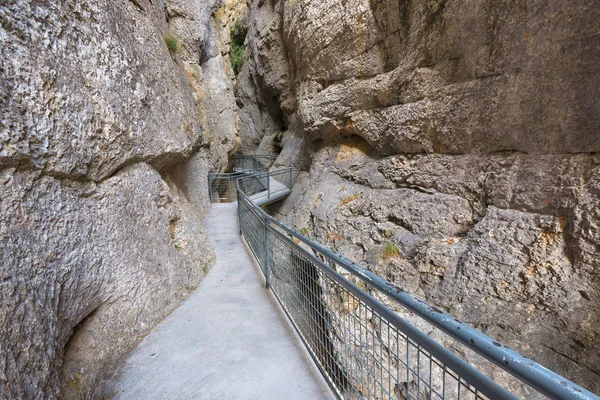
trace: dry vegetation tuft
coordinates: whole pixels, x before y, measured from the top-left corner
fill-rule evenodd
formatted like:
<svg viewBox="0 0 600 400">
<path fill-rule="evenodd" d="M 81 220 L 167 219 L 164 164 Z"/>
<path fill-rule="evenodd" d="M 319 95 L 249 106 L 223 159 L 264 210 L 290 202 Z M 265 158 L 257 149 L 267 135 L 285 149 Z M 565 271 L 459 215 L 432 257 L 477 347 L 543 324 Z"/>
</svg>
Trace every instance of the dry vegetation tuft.
<svg viewBox="0 0 600 400">
<path fill-rule="evenodd" d="M 354 201 L 359 197 L 360 193 L 355 193 L 355 194 L 344 197 L 340 200 L 339 207 L 346 205 Z"/>
<path fill-rule="evenodd" d="M 387 260 L 394 258 L 398 258 L 400 257 L 400 253 L 399 249 L 394 243 L 390 242 L 388 242 L 384 247 L 382 254 L 382 259 Z"/>
</svg>

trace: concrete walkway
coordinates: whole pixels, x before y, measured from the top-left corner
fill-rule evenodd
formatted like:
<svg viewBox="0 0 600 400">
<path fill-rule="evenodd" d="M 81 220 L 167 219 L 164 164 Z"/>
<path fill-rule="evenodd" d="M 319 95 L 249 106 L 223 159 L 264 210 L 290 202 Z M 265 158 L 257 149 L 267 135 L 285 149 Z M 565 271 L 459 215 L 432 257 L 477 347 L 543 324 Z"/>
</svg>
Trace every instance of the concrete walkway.
<svg viewBox="0 0 600 400">
<path fill-rule="evenodd" d="M 106 392 L 113 394 L 113 399 L 211 399 L 333 399 L 331 392 L 273 299 L 265 289 L 262 280 L 238 234 L 236 211 L 236 203 L 230 204 L 215 204 L 203 224 L 208 232 L 217 254 L 217 263 L 188 299 L 146 337 L 132 352 L 108 384 Z"/>
<path fill-rule="evenodd" d="M 249 197 L 251 201 L 257 205 L 262 205 L 270 203 L 278 200 L 289 195 L 292 192 L 289 188 L 272 177 L 269 177 L 269 190 L 262 192 L 257 193 Z"/>
</svg>

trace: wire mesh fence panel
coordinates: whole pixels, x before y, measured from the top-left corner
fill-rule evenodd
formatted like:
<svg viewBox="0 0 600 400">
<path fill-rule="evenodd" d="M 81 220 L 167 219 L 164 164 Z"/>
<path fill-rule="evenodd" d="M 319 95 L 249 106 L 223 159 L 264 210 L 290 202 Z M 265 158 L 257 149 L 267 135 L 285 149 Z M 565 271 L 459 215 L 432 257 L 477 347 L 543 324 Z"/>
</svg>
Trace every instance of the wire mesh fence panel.
<svg viewBox="0 0 600 400">
<path fill-rule="evenodd" d="M 263 192 L 268 190 L 268 175 L 261 176 L 257 174 L 250 176 L 240 180 L 240 190 L 244 192 L 247 196 L 251 196 L 255 194 Z"/>
<path fill-rule="evenodd" d="M 245 181 L 245 189 L 247 193 L 252 192 L 256 193 L 268 190 L 269 186 L 269 178 L 266 174 L 269 166 L 275 158 L 272 156 L 239 156 L 234 158 L 234 172 L 228 173 L 211 173 L 208 175 L 209 195 L 211 203 L 226 202 L 233 202 L 237 201 L 237 179 L 251 175 L 256 177 L 253 179 Z"/>
<path fill-rule="evenodd" d="M 271 288 L 280 301 L 322 370 L 343 398 L 397 399 L 488 399 L 474 387 L 446 368 L 444 364 L 391 324 L 368 304 L 330 276 L 291 240 L 275 229 L 269 226 L 269 280 Z"/>
<path fill-rule="evenodd" d="M 237 201 L 237 189 L 236 180 L 240 177 L 245 176 L 245 174 L 235 173 L 229 174 L 209 174 L 209 195 L 211 203 L 226 202 L 233 202 Z"/>
<path fill-rule="evenodd" d="M 293 187 L 299 173 L 298 169 L 291 167 L 288 168 L 272 172 L 268 174 L 271 179 L 271 191 L 274 192 L 284 190 L 288 190 Z"/>
<path fill-rule="evenodd" d="M 269 286 L 288 316 L 321 371 L 340 398 L 355 399 L 400 399 L 404 400 L 437 399 L 516 399 L 518 398 L 396 313 L 377 299 L 393 299 L 440 329 L 461 344 L 466 342 L 459 332 L 468 331 L 486 343 L 486 348 L 478 353 L 493 362 L 498 348 L 512 356 L 511 360 L 525 361 L 536 376 L 526 376 L 522 369 L 511 370 L 507 359 L 495 364 L 524 382 L 531 381 L 538 394 L 556 391 L 554 398 L 599 400 L 598 397 L 500 344 L 487 336 L 411 295 L 401 298 L 403 291 L 391 283 L 355 265 L 269 216 L 252 201 L 248 194 L 260 189 L 265 176 L 291 189 L 297 177 L 297 172 L 283 170 L 270 173 L 242 178 L 238 182 L 238 206 L 240 230 L 257 260 Z M 560 388 L 552 387 L 552 379 L 561 378 Z M 444 330 L 448 321 L 453 324 L 451 332 Z M 471 340 L 471 350 L 475 350 L 475 341 Z M 572 391 L 563 390 L 571 385 Z M 442 316 L 442 323 L 435 319 Z"/>
<path fill-rule="evenodd" d="M 230 202 L 232 197 L 231 190 L 231 185 L 229 177 L 213 177 L 209 182 L 209 193 L 211 202 Z"/>
<path fill-rule="evenodd" d="M 243 233 L 246 240 L 264 275 L 267 275 L 266 266 L 265 241 L 266 237 L 265 220 L 256 213 L 247 199 L 241 197 L 238 203 L 238 214 L 240 229 Z"/>
<path fill-rule="evenodd" d="M 271 166 L 276 157 L 272 155 L 239 155 L 234 157 L 234 169 L 237 171 L 266 170 Z"/>
<path fill-rule="evenodd" d="M 234 172 L 230 173 L 210 173 L 208 177 L 209 187 L 209 196 L 212 203 L 223 202 L 233 202 L 237 201 L 237 179 L 244 177 L 248 177 L 248 179 L 244 179 L 242 184 L 244 192 L 250 196 L 261 192 L 272 193 L 280 193 L 288 191 L 294 182 L 297 172 L 294 168 L 290 168 L 272 173 L 268 173 L 268 168 L 274 160 L 275 156 L 265 155 L 252 155 L 250 156 L 236 156 L 234 159 Z"/>
<path fill-rule="evenodd" d="M 246 171 L 255 169 L 256 164 L 256 160 L 254 158 L 248 157 L 236 157 L 234 160 L 234 168 L 237 170 Z"/>
</svg>

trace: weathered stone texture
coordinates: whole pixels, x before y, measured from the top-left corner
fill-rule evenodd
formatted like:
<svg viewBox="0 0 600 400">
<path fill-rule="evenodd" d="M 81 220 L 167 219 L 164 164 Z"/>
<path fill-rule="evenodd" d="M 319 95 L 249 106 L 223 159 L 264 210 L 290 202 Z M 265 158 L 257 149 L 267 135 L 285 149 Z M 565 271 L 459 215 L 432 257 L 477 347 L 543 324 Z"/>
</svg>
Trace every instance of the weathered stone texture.
<svg viewBox="0 0 600 400">
<path fill-rule="evenodd" d="M 290 78 L 287 57 L 281 32 L 282 28 L 282 20 L 279 15 L 283 6 L 282 2 L 260 1 L 250 1 L 248 35 L 244 60 L 244 65 L 238 79 L 236 90 L 236 95 L 240 108 L 239 112 L 241 123 L 240 130 L 241 150 L 247 153 L 256 149 L 264 136 L 274 135 L 285 130 L 288 123 L 287 118 L 294 108 L 294 98 L 291 92 Z"/>
<path fill-rule="evenodd" d="M 231 22 L 224 14 L 229 10 L 228 16 L 243 13 L 244 8 L 239 0 L 228 1 L 226 6 L 220 0 L 200 1 L 191 0 L 167 1 L 166 9 L 169 25 L 181 41 L 182 45 L 179 53 L 192 89 L 205 140 L 208 146 L 208 153 L 213 170 L 225 171 L 228 165 L 228 156 L 235 152 L 239 146 L 238 132 L 239 128 L 238 110 L 234 94 L 234 86 L 235 78 L 230 66 L 229 55 L 229 26 Z"/>
<path fill-rule="evenodd" d="M 289 80 L 275 92 L 291 140 L 284 145 L 277 165 L 292 165 L 295 151 L 311 165 L 300 177 L 292 195 L 280 208 L 271 210 L 334 249 L 461 318 L 594 391 L 600 391 L 600 355 L 594 346 L 600 335 L 599 280 L 598 156 L 600 145 L 600 27 L 600 9 L 588 1 L 552 2 L 543 0 L 502 2 L 483 0 L 466 2 L 437 0 L 277 1 L 251 1 L 250 22 L 270 14 L 273 37 L 250 35 L 248 48 L 268 66 L 248 64 L 246 74 L 267 79 L 266 70 Z M 399 247 L 400 257 L 385 260 L 380 256 L 388 241 Z M 527 398 L 535 398 L 521 386 L 510 383 L 487 367 L 494 377 Z M 264 99 L 261 90 L 255 90 L 258 105 Z M 247 146 L 256 148 L 261 139 L 255 139 Z M 280 55 L 285 55 L 287 66 L 280 65 Z"/>
<path fill-rule="evenodd" d="M 300 180 L 294 194 L 277 212 L 298 229 L 308 229 L 311 236 L 351 259 L 362 264 L 407 290 L 420 296 L 551 368 L 597 392 L 599 354 L 594 350 L 600 324 L 598 260 L 594 257 L 600 238 L 597 228 L 598 197 L 589 196 L 596 186 L 599 159 L 592 155 L 539 155 L 512 154 L 489 156 L 455 155 L 406 155 L 381 158 L 360 139 L 353 138 L 333 147 L 327 146 L 313 153 L 310 175 Z M 385 245 L 390 242 L 399 248 L 399 256 L 386 259 L 382 256 Z M 512 388 L 522 395 L 526 393 L 517 385 Z M 436 338 L 445 342 L 443 334 Z M 496 376 L 501 383 L 506 378 Z"/>
<path fill-rule="evenodd" d="M 86 318 L 74 333 L 67 347 L 63 370 L 63 398 L 89 398 L 105 374 L 130 346 L 183 300 L 212 264 L 212 252 L 204 232 L 197 222 L 202 216 L 173 192 L 156 171 L 146 164 L 134 164 L 100 184 L 63 181 L 35 172 L 19 172 L 12 168 L 3 171 L 1 206 L 5 216 L 0 223 L 2 274 L 0 326 L 3 347 L 2 360 L 4 382 L 0 391 L 5 398 L 42 398 L 58 396 L 58 376 L 61 369 L 63 349 L 71 337 L 72 329 Z"/>
<path fill-rule="evenodd" d="M 384 155 L 402 152 L 481 153 L 512 150 L 533 153 L 591 152 L 600 149 L 599 87 L 596 78 L 600 72 L 600 31 L 596 22 L 600 17 L 600 11 L 587 1 L 565 2 L 536 1 L 499 3 L 494 1 L 460 2 L 422 0 L 414 2 L 361 0 L 347 4 L 336 0 L 285 2 L 284 29 L 285 46 L 294 69 L 296 97 L 300 127 L 310 135 L 330 139 L 337 134 L 358 134 Z"/>
<path fill-rule="evenodd" d="M 1 7 L 2 29 L 2 99 L 0 136 L 1 140 L 0 163 L 4 166 L 19 166 L 26 164 L 43 169 L 50 175 L 99 180 L 106 177 L 133 160 L 145 159 L 158 169 L 176 161 L 180 161 L 200 143 L 200 126 L 188 88 L 189 84 L 181 73 L 179 61 L 169 53 L 163 38 L 167 25 L 162 12 L 143 0 L 145 12 L 130 2 L 80 2 L 10 1 Z"/>
<path fill-rule="evenodd" d="M 219 2 L 130 0 L 82 2 L 76 1 L 10 0 L 0 3 L 0 268 L 0 398 L 97 398 L 105 374 L 111 372 L 118 360 L 144 335 L 182 301 L 212 265 L 215 256 L 199 223 L 208 210 L 207 173 L 227 166 L 226 155 L 235 149 L 237 129 L 232 79 L 227 71 L 214 16 Z M 169 29 L 179 36 L 180 52 L 169 52 L 164 37 Z"/>
</svg>

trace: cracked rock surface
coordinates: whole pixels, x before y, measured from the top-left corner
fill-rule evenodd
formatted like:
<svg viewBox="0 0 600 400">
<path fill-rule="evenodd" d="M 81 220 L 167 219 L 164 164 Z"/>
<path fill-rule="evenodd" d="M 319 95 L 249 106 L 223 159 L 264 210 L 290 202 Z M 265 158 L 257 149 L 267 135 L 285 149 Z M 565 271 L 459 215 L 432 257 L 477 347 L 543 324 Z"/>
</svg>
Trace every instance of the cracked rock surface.
<svg viewBox="0 0 600 400">
<path fill-rule="evenodd" d="M 105 378 L 121 358 L 151 329 L 187 297 L 214 263 L 214 253 L 200 222 L 208 210 L 207 173 L 224 169 L 237 141 L 237 115 L 232 82 L 215 17 L 220 2 L 130 0 L 126 1 L 7 0 L 0 5 L 0 399 L 98 398 Z M 170 30 L 179 40 L 179 52 L 169 51 L 164 38 Z"/>
<path fill-rule="evenodd" d="M 297 184 L 291 197 L 276 212 L 291 225 L 352 260 L 361 264 L 406 290 L 428 301 L 542 364 L 597 392 L 599 354 L 595 351 L 600 315 L 598 304 L 599 264 L 595 256 L 600 238 L 597 230 L 599 198 L 589 196 L 598 189 L 598 156 L 534 156 L 519 154 L 485 157 L 462 155 L 373 157 L 354 146 L 356 138 L 337 146 L 313 152 L 311 169 Z M 483 367 L 494 378 L 525 398 L 537 398 L 520 385 L 507 379 L 488 365 Z M 385 247 L 391 243 L 399 250 L 397 256 L 385 257 Z M 402 309 L 397 310 L 419 326 L 419 320 Z M 339 156 L 350 149 L 356 151 L 350 159 Z M 438 333 L 433 337 L 450 345 L 448 338 Z M 465 355 L 468 360 L 477 364 L 479 359 Z"/>
<path fill-rule="evenodd" d="M 499 4 L 491 0 L 483 0 L 472 3 L 433 0 L 405 1 L 376 1 L 362 0 L 349 3 L 336 0 L 285 2 L 283 13 L 283 38 L 293 71 L 299 128 L 312 137 L 330 140 L 340 135 L 357 134 L 382 154 L 409 153 L 486 153 L 509 150 L 531 153 L 595 152 L 600 148 L 600 138 L 596 129 L 600 123 L 597 76 L 600 71 L 598 64 L 598 12 L 585 0 L 550 4 L 543 0 Z"/>
<path fill-rule="evenodd" d="M 275 166 L 294 165 L 304 170 L 290 197 L 279 207 L 270 207 L 277 215 L 326 245 L 563 375 L 596 392 L 600 392 L 600 354 L 595 344 L 600 336 L 600 264 L 596 257 L 600 243 L 598 203 L 600 105 L 598 8 L 583 0 L 551 3 L 543 0 L 506 2 L 487 0 L 464 2 L 438 0 L 276 1 L 252 1 L 248 19 L 259 22 L 249 37 L 250 58 L 260 62 L 245 64 L 243 74 L 253 77 L 256 109 L 266 110 L 275 97 L 280 129 L 288 131 L 281 138 L 256 117 L 252 148 L 280 154 Z M 527 388 L 506 378 L 467 354 L 460 354 L 524 398 L 537 398 Z M 398 249 L 394 257 L 382 257 L 386 245 Z M 448 341 L 428 328 L 423 328 L 438 340 Z"/>
<path fill-rule="evenodd" d="M 3 398 L 41 398 L 58 396 L 59 372 L 63 383 L 62 398 L 93 397 L 93 390 L 123 353 L 139 338 L 177 306 L 198 283 L 215 259 L 204 230 L 196 223 L 201 217 L 199 212 L 170 188 L 157 172 L 144 162 L 129 166 L 100 184 L 63 181 L 35 172 L 19 172 L 12 168 L 3 171 L 1 204 L 6 216 L 0 224 L 0 234 L 3 242 L 0 296 L 2 300 L 1 317 Z"/>
</svg>

